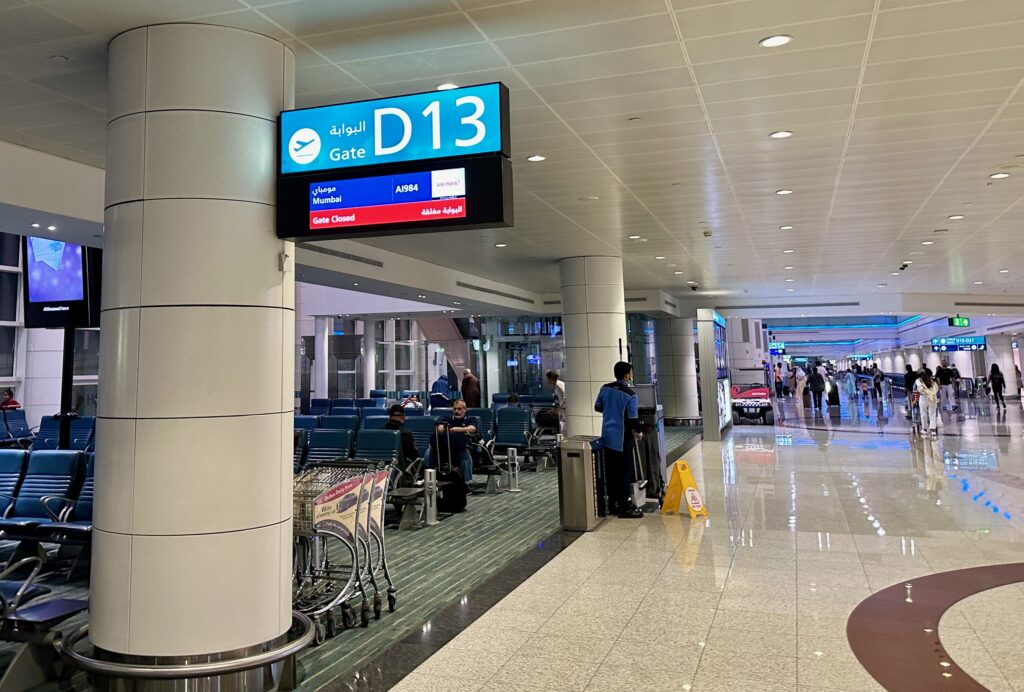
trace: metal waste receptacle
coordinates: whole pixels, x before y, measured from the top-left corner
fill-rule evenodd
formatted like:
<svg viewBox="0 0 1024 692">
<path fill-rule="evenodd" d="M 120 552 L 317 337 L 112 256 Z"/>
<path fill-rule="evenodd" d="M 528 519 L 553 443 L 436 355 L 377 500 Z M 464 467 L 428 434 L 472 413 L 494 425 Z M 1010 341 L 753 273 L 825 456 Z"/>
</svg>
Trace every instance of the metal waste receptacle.
<svg viewBox="0 0 1024 692">
<path fill-rule="evenodd" d="M 600 494 L 598 484 L 602 475 L 595 466 L 595 456 L 590 443 L 595 437 L 581 435 L 563 439 L 560 449 L 560 463 L 558 469 L 559 499 L 560 520 L 563 529 L 574 531 L 592 531 L 604 520 L 599 499 Z"/>
</svg>

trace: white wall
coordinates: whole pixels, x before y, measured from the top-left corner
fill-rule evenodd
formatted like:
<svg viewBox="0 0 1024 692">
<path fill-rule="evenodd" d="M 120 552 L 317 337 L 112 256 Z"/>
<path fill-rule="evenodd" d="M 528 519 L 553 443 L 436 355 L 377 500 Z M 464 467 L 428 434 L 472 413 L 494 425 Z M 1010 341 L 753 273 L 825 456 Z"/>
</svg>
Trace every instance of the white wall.
<svg viewBox="0 0 1024 692">
<path fill-rule="evenodd" d="M 26 358 L 25 375 L 19 400 L 24 407 L 30 425 L 34 427 L 39 425 L 40 419 L 45 415 L 52 415 L 59 412 L 60 402 L 63 349 L 63 331 L 56 329 L 26 329 Z"/>
</svg>

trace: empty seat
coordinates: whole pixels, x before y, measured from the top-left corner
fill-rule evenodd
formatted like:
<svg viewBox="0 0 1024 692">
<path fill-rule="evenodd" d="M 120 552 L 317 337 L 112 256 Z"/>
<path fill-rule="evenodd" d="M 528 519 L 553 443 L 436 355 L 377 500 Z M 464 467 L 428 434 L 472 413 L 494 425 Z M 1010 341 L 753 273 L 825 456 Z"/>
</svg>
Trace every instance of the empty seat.
<svg viewBox="0 0 1024 692">
<path fill-rule="evenodd" d="M 62 498 L 71 503 L 70 497 L 78 488 L 82 465 L 80 452 L 72 450 L 40 450 L 31 452 L 23 481 L 0 519 L 0 530 L 7 536 L 24 534 L 42 523 L 47 523 L 53 519 L 44 502 L 44 498 L 51 497 Z"/>
<path fill-rule="evenodd" d="M 362 429 L 368 430 L 383 429 L 390 419 L 388 415 L 367 415 L 362 422 Z"/>
<path fill-rule="evenodd" d="M 315 398 L 310 401 L 309 415 L 315 416 L 326 415 L 330 414 L 331 404 L 331 400 L 323 398 Z"/>
<path fill-rule="evenodd" d="M 369 394 L 369 398 L 374 399 L 382 398 L 386 399 L 388 395 L 388 391 L 381 389 L 372 389 Z"/>
<path fill-rule="evenodd" d="M 354 400 L 350 398 L 336 398 L 331 400 L 331 408 L 330 415 L 337 415 L 336 410 L 340 408 L 344 408 L 353 407 Z"/>
<path fill-rule="evenodd" d="M 328 430 L 348 430 L 354 432 L 358 430 L 360 426 L 360 417 L 357 415 L 331 415 L 322 417 L 320 428 Z"/>
<path fill-rule="evenodd" d="M 296 415 L 298 416 L 294 416 L 294 429 L 311 430 L 317 428 L 320 419 L 316 416 Z"/>
<path fill-rule="evenodd" d="M 418 453 L 420 458 L 424 457 L 429 447 L 430 440 L 433 435 L 436 423 L 436 419 L 432 416 L 418 416 L 418 417 L 407 419 L 405 426 L 412 434 L 415 441 Z"/>
<path fill-rule="evenodd" d="M 95 425 L 95 418 L 91 416 L 83 416 L 72 420 L 70 435 L 71 449 L 81 451 L 91 451 L 94 445 Z"/>
<path fill-rule="evenodd" d="M 23 450 L 5 449 L 0 451 L 0 498 L 6 499 L 15 497 L 24 475 L 29 453 Z"/>
<path fill-rule="evenodd" d="M 386 398 L 363 398 L 361 399 L 356 399 L 354 402 L 355 407 L 360 408 L 384 408 L 386 403 Z"/>
<path fill-rule="evenodd" d="M 424 409 L 421 407 L 418 408 L 414 407 L 408 407 L 403 409 L 404 413 L 407 417 L 416 416 L 424 416 L 425 414 Z"/>
<path fill-rule="evenodd" d="M 43 501 L 51 516 L 55 515 L 61 520 L 41 524 L 37 529 L 38 535 L 44 540 L 83 542 L 87 543 L 91 537 L 93 516 L 95 456 L 90 453 L 87 458 L 83 483 L 73 503 L 58 502 L 58 498 L 47 499 Z"/>
<path fill-rule="evenodd" d="M 350 430 L 342 430 L 338 429 L 332 430 L 319 429 L 311 431 L 309 439 L 306 457 L 306 463 L 308 464 L 339 459 L 346 459 L 350 457 L 354 432 Z"/>
<path fill-rule="evenodd" d="M 524 450 L 530 445 L 530 413 L 523 409 L 512 407 L 505 407 L 496 412 L 496 428 L 493 442 L 495 448 Z"/>
<path fill-rule="evenodd" d="M 44 416 L 41 421 L 40 426 L 36 434 L 31 447 L 31 451 L 42 450 L 54 450 L 58 449 L 60 429 L 59 428 L 59 420 L 51 416 Z"/>
<path fill-rule="evenodd" d="M 7 443 L 22 446 L 28 446 L 34 437 L 28 424 L 24 410 L 16 409 L 18 410 L 9 410 L 2 412 L 2 426 L 0 426 L 0 443 Z"/>
<path fill-rule="evenodd" d="M 485 443 L 493 438 L 494 412 L 488 408 L 471 408 L 466 411 L 468 416 L 476 419 L 479 423 L 478 432 Z"/>
<path fill-rule="evenodd" d="M 355 458 L 376 461 L 397 462 L 401 457 L 401 443 L 399 430 L 360 430 L 357 436 L 355 447 Z"/>
<path fill-rule="evenodd" d="M 453 408 L 449 407 L 438 407 L 431 410 L 431 415 L 440 420 L 450 418 L 453 414 Z"/>
<path fill-rule="evenodd" d="M 332 416 L 355 416 L 359 417 L 361 409 L 354 406 L 350 406 L 346 407 L 336 407 L 332 409 Z"/>
</svg>

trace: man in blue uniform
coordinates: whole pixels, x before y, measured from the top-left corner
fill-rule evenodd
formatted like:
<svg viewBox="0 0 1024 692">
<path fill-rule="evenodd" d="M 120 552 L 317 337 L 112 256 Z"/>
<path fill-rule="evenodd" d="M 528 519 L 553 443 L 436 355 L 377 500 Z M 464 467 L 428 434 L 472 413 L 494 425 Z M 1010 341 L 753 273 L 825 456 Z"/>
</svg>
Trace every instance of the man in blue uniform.
<svg viewBox="0 0 1024 692">
<path fill-rule="evenodd" d="M 633 368 L 628 362 L 617 362 L 614 367 L 615 381 L 602 386 L 595 403 L 595 411 L 602 414 L 603 419 L 600 445 L 603 449 L 610 506 L 610 511 L 622 518 L 641 518 L 643 514 L 632 501 L 630 487 L 633 480 L 633 465 L 634 445 L 642 436 L 638 413 L 638 398 L 629 385 L 633 379 Z"/>
</svg>

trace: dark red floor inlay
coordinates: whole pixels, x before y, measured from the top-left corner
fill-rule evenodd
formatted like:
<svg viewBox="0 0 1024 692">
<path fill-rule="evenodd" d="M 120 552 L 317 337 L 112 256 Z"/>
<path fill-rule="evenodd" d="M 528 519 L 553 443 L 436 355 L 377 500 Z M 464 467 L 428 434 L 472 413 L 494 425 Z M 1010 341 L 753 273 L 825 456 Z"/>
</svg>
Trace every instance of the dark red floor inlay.
<svg viewBox="0 0 1024 692">
<path fill-rule="evenodd" d="M 917 578 L 896 584 L 874 594 L 860 603 L 851 614 L 847 623 L 847 635 L 851 648 L 860 662 L 876 680 L 888 690 L 903 692 L 946 690 L 961 692 L 985 692 L 986 688 L 973 679 L 950 658 L 939 638 L 938 622 L 945 611 L 960 600 L 991 588 L 1024 581 L 1024 562 L 956 570 Z"/>
</svg>

